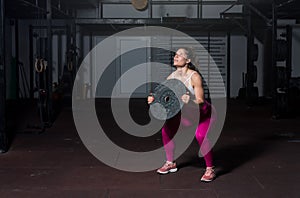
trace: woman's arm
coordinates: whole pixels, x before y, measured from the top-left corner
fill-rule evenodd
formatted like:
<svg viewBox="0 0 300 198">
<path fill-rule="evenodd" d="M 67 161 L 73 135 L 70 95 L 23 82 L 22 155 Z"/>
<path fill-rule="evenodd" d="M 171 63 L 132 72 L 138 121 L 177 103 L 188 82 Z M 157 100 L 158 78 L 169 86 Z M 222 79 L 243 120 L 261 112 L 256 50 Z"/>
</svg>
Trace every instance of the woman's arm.
<svg viewBox="0 0 300 198">
<path fill-rule="evenodd" d="M 200 104 L 200 105 L 204 103 L 205 99 L 204 98 L 204 90 L 202 84 L 202 80 L 201 76 L 197 73 L 196 72 L 193 76 L 192 74 L 191 83 L 192 84 L 194 91 L 195 95 L 195 99 L 193 100 L 196 104 Z"/>
</svg>

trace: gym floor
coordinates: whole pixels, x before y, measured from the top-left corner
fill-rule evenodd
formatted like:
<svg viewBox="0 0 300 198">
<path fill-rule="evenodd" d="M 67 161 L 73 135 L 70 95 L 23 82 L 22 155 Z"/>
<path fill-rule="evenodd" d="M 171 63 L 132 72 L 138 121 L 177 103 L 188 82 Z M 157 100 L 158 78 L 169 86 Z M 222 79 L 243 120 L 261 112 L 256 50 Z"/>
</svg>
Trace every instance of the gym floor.
<svg viewBox="0 0 300 198">
<path fill-rule="evenodd" d="M 0 155 L 0 196 L 5 198 L 48 197 L 82 197 L 125 198 L 182 197 L 187 198 L 204 197 L 208 198 L 213 197 L 227 198 L 242 197 L 280 197 L 299 198 L 300 170 L 300 136 L 299 129 L 300 117 L 285 119 L 272 119 L 270 105 L 257 105 L 250 107 L 241 102 L 235 100 L 228 102 L 226 121 L 221 135 L 214 148 L 214 157 L 218 176 L 213 182 L 207 183 L 200 182 L 200 178 L 204 171 L 204 162 L 202 158 L 198 158 L 198 144 L 194 141 L 187 150 L 177 161 L 179 168 L 178 172 L 165 175 L 159 175 L 154 171 L 136 173 L 121 171 L 107 166 L 93 156 L 82 143 L 78 135 L 73 121 L 71 108 L 64 108 L 57 118 L 52 127 L 41 133 L 17 132 L 8 152 Z M 112 137 L 126 145 L 138 145 L 139 143 L 114 132 L 114 126 L 109 133 Z M 161 145 L 160 134 L 152 141 L 142 141 L 143 146 Z M 107 108 L 107 103 L 99 101 L 95 107 L 99 108 Z M 109 126 L 112 122 L 110 116 L 103 116 L 104 122 Z M 144 108 L 143 104 L 136 104 L 141 106 L 140 110 Z"/>
</svg>

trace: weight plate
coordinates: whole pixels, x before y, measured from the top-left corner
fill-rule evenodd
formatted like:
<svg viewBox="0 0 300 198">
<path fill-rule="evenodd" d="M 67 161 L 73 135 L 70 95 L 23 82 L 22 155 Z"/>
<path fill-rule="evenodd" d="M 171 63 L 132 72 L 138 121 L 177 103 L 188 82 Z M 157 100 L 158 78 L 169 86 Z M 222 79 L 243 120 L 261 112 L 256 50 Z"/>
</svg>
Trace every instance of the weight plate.
<svg viewBox="0 0 300 198">
<path fill-rule="evenodd" d="M 153 94 L 154 100 L 151 104 L 150 107 L 150 111 L 151 113 L 156 119 L 163 120 L 169 119 L 173 117 L 179 113 L 183 105 L 181 98 L 186 92 L 186 88 L 184 84 L 179 80 L 175 79 L 169 79 L 160 84 L 156 87 L 155 88 Z"/>
</svg>

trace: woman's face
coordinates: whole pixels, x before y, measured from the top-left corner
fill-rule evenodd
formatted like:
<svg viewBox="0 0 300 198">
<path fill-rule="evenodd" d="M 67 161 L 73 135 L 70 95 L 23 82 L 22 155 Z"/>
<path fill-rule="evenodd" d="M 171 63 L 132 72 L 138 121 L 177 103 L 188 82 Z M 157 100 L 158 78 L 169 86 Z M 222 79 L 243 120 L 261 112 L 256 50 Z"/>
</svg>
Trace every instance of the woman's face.
<svg viewBox="0 0 300 198">
<path fill-rule="evenodd" d="M 187 57 L 186 51 L 183 49 L 178 49 L 174 57 L 174 66 L 183 67 L 187 65 L 190 61 Z"/>
</svg>

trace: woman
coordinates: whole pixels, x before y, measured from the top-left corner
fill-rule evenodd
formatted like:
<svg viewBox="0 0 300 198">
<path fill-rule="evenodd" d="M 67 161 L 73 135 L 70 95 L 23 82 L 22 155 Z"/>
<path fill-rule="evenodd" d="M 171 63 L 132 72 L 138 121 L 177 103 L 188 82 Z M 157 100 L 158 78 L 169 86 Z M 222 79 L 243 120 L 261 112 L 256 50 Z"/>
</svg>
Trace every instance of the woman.
<svg viewBox="0 0 300 198">
<path fill-rule="evenodd" d="M 189 93 L 183 95 L 181 99 L 186 104 L 190 103 L 194 103 L 200 106 L 200 117 L 196 131 L 195 136 L 200 146 L 200 152 L 204 155 L 204 159 L 206 164 L 206 170 L 204 174 L 201 178 L 201 181 L 208 182 L 212 181 L 216 177 L 213 164 L 212 152 L 210 147 L 209 142 L 206 136 L 209 130 L 209 126 L 215 119 L 211 116 L 213 108 L 209 102 L 205 100 L 204 96 L 204 92 L 202 78 L 200 74 L 192 63 L 193 55 L 192 51 L 188 48 L 179 48 L 174 57 L 174 65 L 177 69 L 169 75 L 167 79 L 177 79 L 181 81 L 185 84 L 187 88 Z M 163 143 L 165 148 L 167 161 L 162 167 L 157 170 L 157 173 L 162 174 L 166 174 L 172 172 L 176 172 L 177 168 L 173 158 L 175 146 L 172 139 L 176 133 L 179 125 L 180 121 L 183 121 L 180 114 L 179 114 L 174 117 L 166 121 L 162 129 L 162 137 Z M 148 96 L 148 105 L 154 101 L 154 96 Z M 190 94 L 194 96 L 192 102 Z"/>
</svg>

